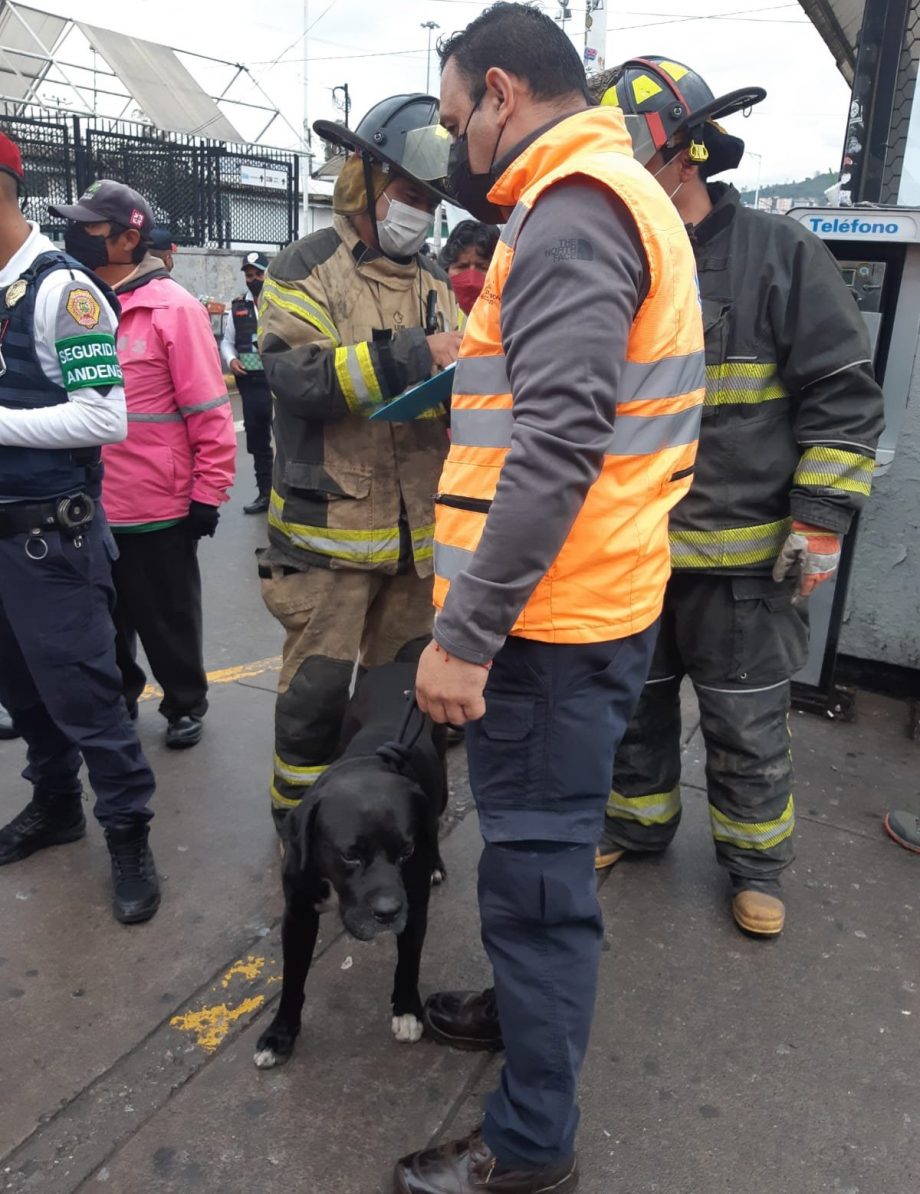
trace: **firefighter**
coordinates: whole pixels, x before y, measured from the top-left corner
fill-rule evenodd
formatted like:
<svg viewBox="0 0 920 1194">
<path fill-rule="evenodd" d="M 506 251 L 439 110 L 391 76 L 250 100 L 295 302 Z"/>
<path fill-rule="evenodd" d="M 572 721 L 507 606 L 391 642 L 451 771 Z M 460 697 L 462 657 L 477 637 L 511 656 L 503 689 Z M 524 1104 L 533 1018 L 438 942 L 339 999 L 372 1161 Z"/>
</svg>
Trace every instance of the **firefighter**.
<svg viewBox="0 0 920 1194">
<path fill-rule="evenodd" d="M 334 225 L 300 240 L 273 258 L 261 292 L 259 345 L 268 385 L 275 397 L 275 461 L 268 519 L 269 545 L 259 562 L 264 601 L 286 632 L 276 711 L 272 808 L 278 826 L 316 780 L 334 753 L 356 660 L 366 667 L 418 655 L 430 636 L 432 621 L 433 497 L 448 444 L 444 412 L 410 422 L 369 421 L 381 404 L 455 361 L 459 346 L 456 303 L 444 271 L 421 250 L 429 233 L 434 209 L 445 195 L 438 183 L 446 171 L 450 138 L 438 124 L 438 101 L 423 95 L 399 95 L 380 102 L 354 130 L 323 120 L 314 126 L 318 134 L 350 152 L 334 187 Z"/>
<path fill-rule="evenodd" d="M 707 788 L 717 860 L 730 873 L 733 917 L 742 930 L 763 938 L 780 934 L 785 920 L 779 877 L 793 859 L 794 801 L 789 729 L 790 679 L 807 660 L 809 593 L 835 574 L 843 538 L 868 495 L 884 412 L 864 322 L 823 242 L 792 220 L 742 207 L 737 189 L 712 177 L 739 165 L 745 145 L 715 122 L 766 97 L 762 88 L 745 88 L 716 99 L 701 77 L 683 64 L 653 56 L 628 61 L 594 82 L 595 98 L 624 110 L 637 156 L 667 192 L 690 231 L 698 269 L 705 325 L 707 389 L 694 485 L 671 519 L 672 576 L 667 593 L 661 633 L 645 694 L 618 753 L 596 867 L 609 868 L 627 853 L 659 853 L 670 843 L 680 820 L 680 684 L 686 674 L 696 688 L 707 755 Z"/>
</svg>

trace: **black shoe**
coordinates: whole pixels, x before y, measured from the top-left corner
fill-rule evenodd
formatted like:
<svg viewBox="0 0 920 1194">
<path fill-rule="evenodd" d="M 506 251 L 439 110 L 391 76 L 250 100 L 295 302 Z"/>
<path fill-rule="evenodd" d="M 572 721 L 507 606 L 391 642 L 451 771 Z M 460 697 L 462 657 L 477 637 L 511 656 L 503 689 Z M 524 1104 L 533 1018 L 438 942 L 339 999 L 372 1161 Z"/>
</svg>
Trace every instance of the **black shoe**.
<svg viewBox="0 0 920 1194">
<path fill-rule="evenodd" d="M 126 706 L 129 719 L 133 722 L 138 721 L 139 709 L 137 702 L 132 703 L 126 703 Z"/>
<path fill-rule="evenodd" d="M 135 825 L 124 828 L 106 829 L 105 835 L 111 858 L 113 893 L 113 914 L 120 923 L 129 924 L 147 921 L 156 913 L 160 903 L 160 889 L 153 856 L 148 844 L 148 825 Z"/>
<path fill-rule="evenodd" d="M 536 1168 L 501 1164 L 485 1143 L 480 1131 L 476 1130 L 468 1137 L 405 1157 L 395 1166 L 394 1187 L 396 1194 L 474 1194 L 479 1191 L 493 1191 L 497 1194 L 567 1194 L 578 1187 L 578 1168 L 575 1156 Z"/>
<path fill-rule="evenodd" d="M 165 743 L 168 748 L 176 750 L 190 748 L 199 742 L 203 733 L 203 720 L 200 716 L 192 715 L 184 715 L 170 720 L 166 733 Z"/>
<path fill-rule="evenodd" d="M 0 739 L 5 740 L 11 740 L 20 736 L 14 727 L 11 714 L 0 704 Z"/>
<path fill-rule="evenodd" d="M 255 501 L 243 507 L 243 511 L 245 515 L 250 515 L 266 513 L 269 509 L 270 503 L 269 495 L 263 493 L 258 496 Z"/>
<path fill-rule="evenodd" d="M 424 1024 L 430 1036 L 440 1043 L 459 1049 L 472 1051 L 485 1050 L 496 1051 L 504 1048 L 493 987 L 480 992 L 456 991 L 439 992 L 430 996 L 426 1003 L 423 1014 Z"/>
<path fill-rule="evenodd" d="M 44 848 L 76 841 L 85 836 L 86 823 L 82 808 L 81 795 L 67 796 L 33 798 L 15 818 L 0 830 L 0 866 L 19 861 Z"/>
</svg>

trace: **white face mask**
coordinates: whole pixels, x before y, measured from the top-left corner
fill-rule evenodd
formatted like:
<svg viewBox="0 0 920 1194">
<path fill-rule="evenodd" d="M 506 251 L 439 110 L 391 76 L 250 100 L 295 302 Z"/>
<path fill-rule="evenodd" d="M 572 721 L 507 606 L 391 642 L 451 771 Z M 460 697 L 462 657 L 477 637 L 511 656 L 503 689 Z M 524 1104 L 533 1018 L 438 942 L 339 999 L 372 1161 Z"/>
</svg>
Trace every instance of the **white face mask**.
<svg viewBox="0 0 920 1194">
<path fill-rule="evenodd" d="M 391 200 L 388 195 L 384 195 L 389 205 L 386 216 L 377 223 L 379 245 L 382 252 L 389 257 L 410 257 L 415 255 L 426 241 L 433 218 L 429 213 L 396 200 Z"/>
<path fill-rule="evenodd" d="M 673 191 L 669 193 L 668 197 L 673 203 L 675 197 L 682 188 L 684 184 L 682 180 L 681 180 Z M 657 179 L 659 174 L 669 166 L 674 159 L 673 158 L 666 162 L 654 173 L 653 177 Z"/>
</svg>

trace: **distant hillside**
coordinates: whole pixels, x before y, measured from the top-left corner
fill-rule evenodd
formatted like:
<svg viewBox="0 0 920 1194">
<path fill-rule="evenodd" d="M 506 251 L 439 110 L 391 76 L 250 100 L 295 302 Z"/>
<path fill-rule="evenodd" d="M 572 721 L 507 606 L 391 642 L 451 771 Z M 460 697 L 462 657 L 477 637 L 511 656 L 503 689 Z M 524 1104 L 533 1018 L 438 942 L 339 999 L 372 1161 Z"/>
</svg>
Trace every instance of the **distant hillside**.
<svg viewBox="0 0 920 1194">
<path fill-rule="evenodd" d="M 837 182 L 838 176 L 836 171 L 826 171 L 801 181 L 786 183 L 763 183 L 761 187 L 761 196 L 774 196 L 782 198 L 799 199 L 811 198 L 823 203 L 825 200 L 824 191 Z M 755 192 L 753 188 L 742 192 L 742 200 L 747 203 L 753 203 Z"/>
</svg>

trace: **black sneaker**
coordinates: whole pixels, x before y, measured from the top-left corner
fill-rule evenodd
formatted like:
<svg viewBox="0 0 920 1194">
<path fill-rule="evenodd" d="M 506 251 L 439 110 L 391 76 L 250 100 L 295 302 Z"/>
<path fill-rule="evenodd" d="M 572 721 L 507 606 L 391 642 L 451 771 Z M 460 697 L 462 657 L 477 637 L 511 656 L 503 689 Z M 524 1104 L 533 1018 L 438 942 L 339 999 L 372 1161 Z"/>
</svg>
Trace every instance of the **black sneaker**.
<svg viewBox="0 0 920 1194">
<path fill-rule="evenodd" d="M 85 836 L 86 824 L 80 795 L 55 797 L 34 797 L 16 817 L 0 830 L 0 866 L 19 861 L 44 848 L 76 841 Z"/>
<path fill-rule="evenodd" d="M 160 902 L 160 889 L 153 856 L 148 844 L 148 826 L 144 824 L 115 829 L 106 829 L 105 835 L 111 858 L 113 890 L 113 914 L 118 921 L 125 924 L 139 923 L 150 919 L 158 909 Z"/>
<path fill-rule="evenodd" d="M 166 731 L 165 744 L 168 748 L 176 750 L 190 748 L 199 742 L 203 733 L 203 721 L 200 716 L 192 715 L 184 715 L 170 720 Z"/>
<path fill-rule="evenodd" d="M 270 498 L 268 494 L 260 494 L 253 502 L 243 507 L 243 512 L 247 515 L 253 515 L 265 513 L 269 510 L 270 504 Z"/>
</svg>

